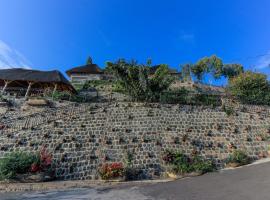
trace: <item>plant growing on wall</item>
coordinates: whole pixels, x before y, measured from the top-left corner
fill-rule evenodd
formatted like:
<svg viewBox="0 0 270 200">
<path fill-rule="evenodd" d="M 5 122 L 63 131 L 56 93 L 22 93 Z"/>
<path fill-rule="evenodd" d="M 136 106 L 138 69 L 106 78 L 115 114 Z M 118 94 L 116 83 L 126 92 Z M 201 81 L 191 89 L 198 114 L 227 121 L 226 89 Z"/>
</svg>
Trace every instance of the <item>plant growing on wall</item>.
<svg viewBox="0 0 270 200">
<path fill-rule="evenodd" d="M 180 152 L 176 152 L 168 150 L 167 150 L 164 155 L 163 159 L 167 165 L 171 165 L 172 167 L 173 172 L 179 174 L 183 174 L 193 172 L 198 172 L 204 174 L 202 173 L 212 172 L 215 168 L 212 162 L 212 161 L 207 160 L 203 160 L 202 157 L 201 157 L 197 155 L 196 154 L 190 157 Z"/>
<path fill-rule="evenodd" d="M 26 153 L 27 152 L 16 151 L 18 152 L 13 152 L 9 154 L 0 160 L 0 179 L 2 180 L 7 179 L 11 179 L 15 178 L 17 174 L 23 174 L 29 172 L 30 168 L 32 164 L 38 162 L 38 159 L 39 161 L 38 155 Z"/>
<path fill-rule="evenodd" d="M 251 158 L 247 155 L 245 151 L 239 150 L 234 150 L 234 151 L 228 158 L 226 163 L 230 166 L 230 165 L 235 166 L 239 166 L 249 164 L 251 162 Z"/>
<path fill-rule="evenodd" d="M 54 170 L 53 172 L 52 161 L 52 155 L 48 153 L 46 149 L 42 148 L 40 152 L 37 154 L 33 154 L 25 152 L 19 151 L 13 152 L 9 154 L 0 160 L 0 180 L 8 179 L 12 179 L 16 177 L 18 174 L 35 173 L 40 172 L 44 172 L 48 175 L 53 176 Z"/>
<path fill-rule="evenodd" d="M 122 163 L 115 162 L 113 163 L 109 163 L 111 164 L 106 163 L 102 165 L 99 169 L 99 173 L 102 179 L 106 180 L 110 179 L 119 178 L 124 176 L 124 167 Z"/>
</svg>

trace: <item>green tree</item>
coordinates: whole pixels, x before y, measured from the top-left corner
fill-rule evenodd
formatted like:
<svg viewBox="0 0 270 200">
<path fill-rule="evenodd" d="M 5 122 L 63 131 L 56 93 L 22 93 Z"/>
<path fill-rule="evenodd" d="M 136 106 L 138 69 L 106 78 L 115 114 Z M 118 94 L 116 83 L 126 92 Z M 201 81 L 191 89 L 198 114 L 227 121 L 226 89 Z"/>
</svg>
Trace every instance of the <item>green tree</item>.
<svg viewBox="0 0 270 200">
<path fill-rule="evenodd" d="M 269 104 L 270 96 L 270 87 L 269 83 L 265 74 L 250 72 L 252 71 L 248 71 L 243 73 L 242 73 L 235 77 L 229 80 L 228 90 L 232 95 L 236 97 L 243 102 L 247 103 L 264 104 Z"/>
<path fill-rule="evenodd" d="M 225 64 L 223 67 L 222 71 L 222 75 L 229 79 L 230 79 L 237 76 L 245 71 L 244 70 L 244 69 L 242 65 L 240 64 Z"/>
<path fill-rule="evenodd" d="M 198 81 L 202 82 L 203 76 L 207 73 L 211 73 L 214 77 L 216 79 L 220 78 L 223 74 L 221 73 L 223 73 L 222 68 L 223 70 L 223 64 L 222 60 L 215 55 L 213 55 L 209 57 L 205 57 L 201 59 L 195 64 L 191 67 L 191 70 L 193 74 L 194 74 Z"/>
<path fill-rule="evenodd" d="M 160 95 L 163 91 L 167 90 L 172 82 L 173 82 L 174 78 L 170 76 L 169 70 L 167 65 L 160 65 L 153 75 L 150 74 L 150 68 L 149 63 L 146 65 L 139 65 L 136 61 L 126 62 L 123 58 L 114 63 L 108 62 L 107 65 L 108 70 L 112 72 L 117 78 L 121 83 L 126 93 L 130 95 L 133 99 L 138 100 L 155 101 L 159 100 Z"/>
</svg>

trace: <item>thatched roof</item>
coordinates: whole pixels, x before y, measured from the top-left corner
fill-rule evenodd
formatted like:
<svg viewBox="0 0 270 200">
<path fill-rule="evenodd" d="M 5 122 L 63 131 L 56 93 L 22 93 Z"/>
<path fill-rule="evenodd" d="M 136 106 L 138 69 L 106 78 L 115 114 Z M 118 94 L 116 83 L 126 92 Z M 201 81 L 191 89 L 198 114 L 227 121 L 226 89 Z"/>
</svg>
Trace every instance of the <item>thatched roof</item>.
<svg viewBox="0 0 270 200">
<path fill-rule="evenodd" d="M 41 85 L 47 84 L 48 85 L 57 83 L 62 90 L 68 90 L 72 92 L 76 92 L 72 85 L 70 83 L 63 75 L 60 71 L 55 70 L 51 71 L 45 71 L 33 70 L 18 68 L 14 68 L 12 69 L 4 69 L 0 70 L 0 79 L 2 83 L 5 79 L 5 81 L 20 82 L 20 84 L 26 83 L 29 82 L 33 82 L 40 86 Z"/>
<path fill-rule="evenodd" d="M 65 72 L 70 76 L 72 74 L 102 74 L 104 73 L 102 69 L 100 68 L 95 64 L 87 64 L 87 65 L 75 67 Z"/>
</svg>

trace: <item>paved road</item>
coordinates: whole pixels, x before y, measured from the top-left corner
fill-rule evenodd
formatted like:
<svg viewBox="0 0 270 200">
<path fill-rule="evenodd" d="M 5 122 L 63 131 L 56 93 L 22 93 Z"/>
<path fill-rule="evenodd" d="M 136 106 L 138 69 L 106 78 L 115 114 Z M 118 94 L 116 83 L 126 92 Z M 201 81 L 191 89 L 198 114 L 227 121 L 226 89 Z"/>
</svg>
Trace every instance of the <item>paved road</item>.
<svg viewBox="0 0 270 200">
<path fill-rule="evenodd" d="M 45 200 L 49 199 L 54 200 L 151 200 L 155 199 L 160 200 L 235 200 L 266 200 L 270 199 L 270 163 L 265 163 L 263 164 L 255 165 L 233 170 L 226 170 L 221 172 L 208 174 L 203 176 L 178 180 L 174 182 L 142 185 L 133 184 L 125 186 L 119 186 L 111 188 L 104 188 L 100 189 L 88 188 L 75 189 L 63 191 L 37 192 L 14 194 L 6 194 L 0 196 L 0 200 Z"/>
</svg>

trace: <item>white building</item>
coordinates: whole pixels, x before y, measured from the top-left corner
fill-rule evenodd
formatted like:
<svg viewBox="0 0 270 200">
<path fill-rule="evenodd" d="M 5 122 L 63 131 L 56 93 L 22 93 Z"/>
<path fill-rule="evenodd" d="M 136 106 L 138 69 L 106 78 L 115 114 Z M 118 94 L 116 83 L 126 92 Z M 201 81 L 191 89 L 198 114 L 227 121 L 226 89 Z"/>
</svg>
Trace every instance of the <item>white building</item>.
<svg viewBox="0 0 270 200">
<path fill-rule="evenodd" d="M 79 66 L 71 69 L 67 71 L 66 72 L 70 78 L 72 83 L 83 83 L 89 80 L 101 80 L 106 78 L 106 75 L 105 75 L 103 70 L 97 66 L 97 65 L 90 62 L 90 63 L 87 64 L 83 66 Z"/>
</svg>

